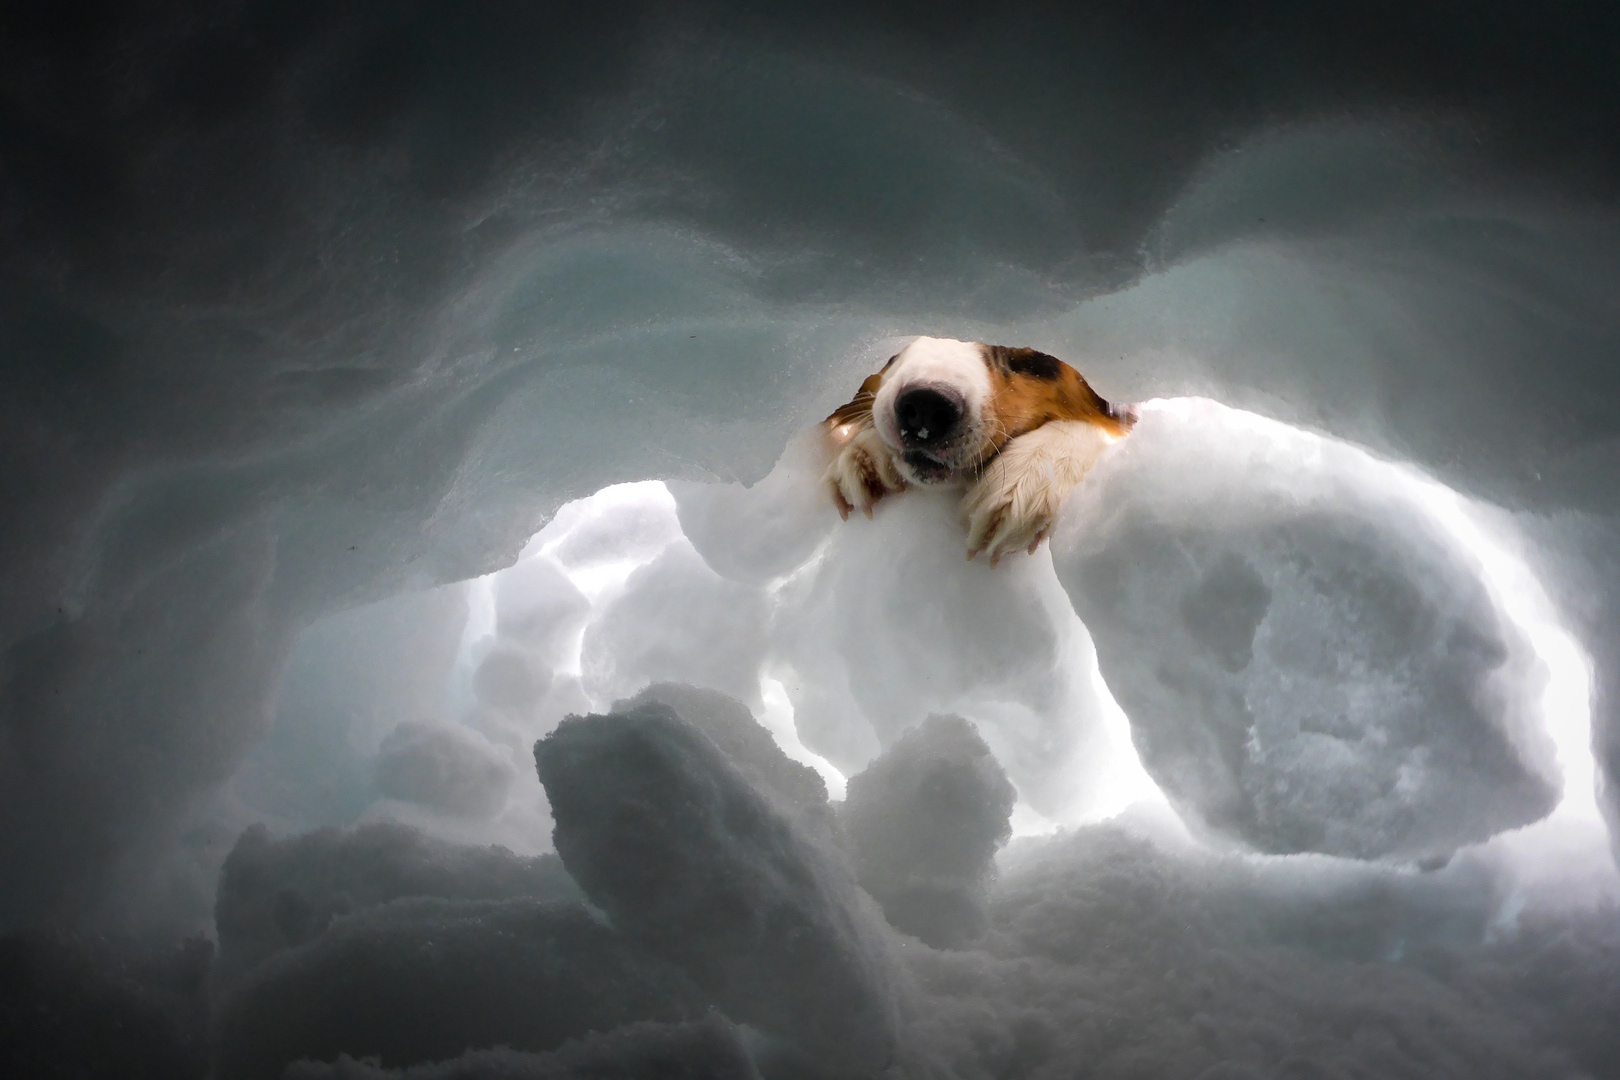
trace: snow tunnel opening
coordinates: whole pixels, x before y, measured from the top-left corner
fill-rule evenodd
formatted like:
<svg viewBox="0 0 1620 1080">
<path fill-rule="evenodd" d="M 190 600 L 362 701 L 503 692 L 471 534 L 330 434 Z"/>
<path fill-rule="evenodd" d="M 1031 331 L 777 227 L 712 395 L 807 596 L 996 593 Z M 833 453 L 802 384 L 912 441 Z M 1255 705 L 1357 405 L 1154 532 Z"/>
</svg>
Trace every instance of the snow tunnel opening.
<svg viewBox="0 0 1620 1080">
<path fill-rule="evenodd" d="M 992 573 L 940 557 L 954 534 L 947 500 L 922 497 L 841 529 L 805 506 L 806 472 L 791 446 L 775 473 L 751 487 L 652 480 L 611 485 L 562 507 L 507 568 L 438 591 L 461 591 L 461 613 L 443 671 L 442 718 L 373 728 L 360 742 L 375 759 L 361 782 L 376 799 L 358 818 L 402 821 L 449 838 L 541 851 L 550 846 L 543 797 L 535 783 L 527 749 L 568 715 L 605 712 L 655 682 L 682 682 L 718 690 L 745 702 L 788 758 L 816 770 L 836 801 L 852 776 L 928 714 L 953 712 L 972 720 L 1013 777 L 1019 796 L 1011 818 L 1014 835 L 1034 837 L 1140 810 L 1188 809 L 1146 766 L 1131 719 L 1117 701 L 1052 559 L 1072 559 L 1073 536 L 1100 504 L 1072 507 L 1054 547 Z M 1577 876 L 1586 892 L 1609 893 L 1615 884 L 1591 747 L 1592 662 L 1542 586 L 1508 515 L 1461 495 L 1419 470 L 1300 427 L 1201 399 L 1159 399 L 1144 406 L 1162 422 L 1215 424 L 1249 445 L 1239 454 L 1282 455 L 1330 485 L 1351 482 L 1418 515 L 1475 577 L 1494 615 L 1528 650 L 1513 677 L 1533 684 L 1529 735 L 1544 735 L 1549 745 L 1519 747 L 1557 775 L 1557 802 L 1531 821 L 1451 845 L 1477 848 L 1522 884 L 1564 888 Z M 880 581 L 904 572 L 910 558 L 928 575 L 970 575 L 971 589 L 949 597 L 961 606 L 924 605 L 886 629 L 915 640 L 928 622 L 936 635 L 911 651 L 873 657 L 874 642 L 857 634 L 842 654 L 831 643 L 887 598 Z M 976 601 L 1002 591 L 1014 599 L 998 611 L 1023 622 L 1011 646 L 1039 656 L 984 692 L 985 671 L 974 669 Z M 801 535 L 787 559 L 759 563 L 747 529 L 798 515 Z M 1230 852 L 1265 854 L 1265 847 L 1197 821 L 1190 836 Z M 908 659 L 943 655 L 958 677 L 950 687 L 930 686 L 938 669 L 909 666 Z M 1395 862 L 1424 860 L 1396 851 Z M 378 763 L 398 758 L 392 774 Z"/>
</svg>

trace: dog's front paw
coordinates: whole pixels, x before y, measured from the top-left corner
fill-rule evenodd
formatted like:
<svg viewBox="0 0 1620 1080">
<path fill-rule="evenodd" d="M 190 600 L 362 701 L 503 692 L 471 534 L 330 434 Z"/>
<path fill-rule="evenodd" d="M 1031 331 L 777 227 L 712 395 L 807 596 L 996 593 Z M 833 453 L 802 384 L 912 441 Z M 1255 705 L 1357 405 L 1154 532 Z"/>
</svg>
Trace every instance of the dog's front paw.
<svg viewBox="0 0 1620 1080">
<path fill-rule="evenodd" d="M 1052 529 L 1068 493 L 1083 478 L 1113 439 L 1089 423 L 1070 421 L 1052 421 L 1009 442 L 987 468 L 965 498 L 961 508 L 968 528 L 968 559 L 984 551 L 994 566 L 1005 555 L 1021 549 L 1033 554 Z"/>
<path fill-rule="evenodd" d="M 873 428 L 867 427 L 858 432 L 838 450 L 822 481 L 829 489 L 842 518 L 847 520 L 851 511 L 858 508 L 870 519 L 875 503 L 884 496 L 904 490 L 908 485 L 897 469 L 891 452 Z"/>
<path fill-rule="evenodd" d="M 1026 550 L 1032 555 L 1049 533 L 1061 506 L 1063 491 L 1054 491 L 1053 485 L 1036 471 L 1017 467 L 1002 456 L 994 461 L 964 499 L 962 510 L 968 529 L 968 559 L 983 551 L 994 566 L 1005 555 L 1017 550 Z"/>
</svg>

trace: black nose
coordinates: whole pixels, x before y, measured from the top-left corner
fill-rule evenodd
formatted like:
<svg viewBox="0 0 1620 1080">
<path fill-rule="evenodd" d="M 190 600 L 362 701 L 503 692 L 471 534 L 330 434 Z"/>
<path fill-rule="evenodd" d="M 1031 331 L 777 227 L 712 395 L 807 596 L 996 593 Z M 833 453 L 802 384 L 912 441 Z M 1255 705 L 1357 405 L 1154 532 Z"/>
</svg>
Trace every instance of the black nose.
<svg viewBox="0 0 1620 1080">
<path fill-rule="evenodd" d="M 943 441 L 952 433 L 962 417 L 963 409 L 960 399 L 945 391 L 932 388 L 915 388 L 903 392 L 895 399 L 895 414 L 902 441 L 906 446 L 925 447 Z"/>
</svg>

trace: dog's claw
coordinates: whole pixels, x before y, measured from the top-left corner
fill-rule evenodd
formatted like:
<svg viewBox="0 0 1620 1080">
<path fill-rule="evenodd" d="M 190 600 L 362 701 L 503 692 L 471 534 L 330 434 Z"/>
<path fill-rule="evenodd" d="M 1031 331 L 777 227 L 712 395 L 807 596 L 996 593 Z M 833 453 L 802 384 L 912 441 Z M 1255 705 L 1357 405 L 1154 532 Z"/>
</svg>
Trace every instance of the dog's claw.
<svg viewBox="0 0 1620 1080">
<path fill-rule="evenodd" d="M 857 508 L 870 520 L 873 516 L 875 504 L 886 495 L 904 490 L 906 483 L 895 467 L 890 451 L 872 429 L 866 428 L 858 432 L 841 447 L 825 474 L 825 480 L 844 521 L 848 521 L 851 513 Z"/>
<path fill-rule="evenodd" d="M 825 485 L 831 496 L 834 505 L 840 516 L 841 520 L 847 521 L 850 513 L 853 508 L 843 494 L 835 480 L 829 475 L 825 481 Z"/>
<path fill-rule="evenodd" d="M 1109 443 L 1087 425 L 1077 421 L 1054 421 L 1010 441 L 987 468 L 962 502 L 962 512 L 968 527 L 970 544 L 987 552 L 993 564 L 1012 552 L 1024 551 L 1033 556 L 1051 535 L 1066 495 L 1085 475 Z"/>
</svg>

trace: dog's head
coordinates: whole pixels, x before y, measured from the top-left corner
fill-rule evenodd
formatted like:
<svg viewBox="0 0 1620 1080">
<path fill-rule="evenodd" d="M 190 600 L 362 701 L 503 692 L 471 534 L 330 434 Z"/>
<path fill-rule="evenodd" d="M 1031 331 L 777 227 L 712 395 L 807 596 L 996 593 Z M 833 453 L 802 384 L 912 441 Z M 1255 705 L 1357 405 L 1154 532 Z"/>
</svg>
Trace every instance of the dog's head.
<svg viewBox="0 0 1620 1080">
<path fill-rule="evenodd" d="M 855 399 L 827 418 L 833 428 L 869 419 L 882 440 L 891 449 L 908 481 L 930 485 L 975 475 L 1009 441 L 1052 420 L 1076 420 L 1092 423 L 1118 436 L 1127 433 L 1134 419 L 1130 410 L 1113 406 L 1098 395 L 1070 365 L 1036 350 L 921 336 L 891 358 L 884 368 L 866 380 Z"/>
</svg>

